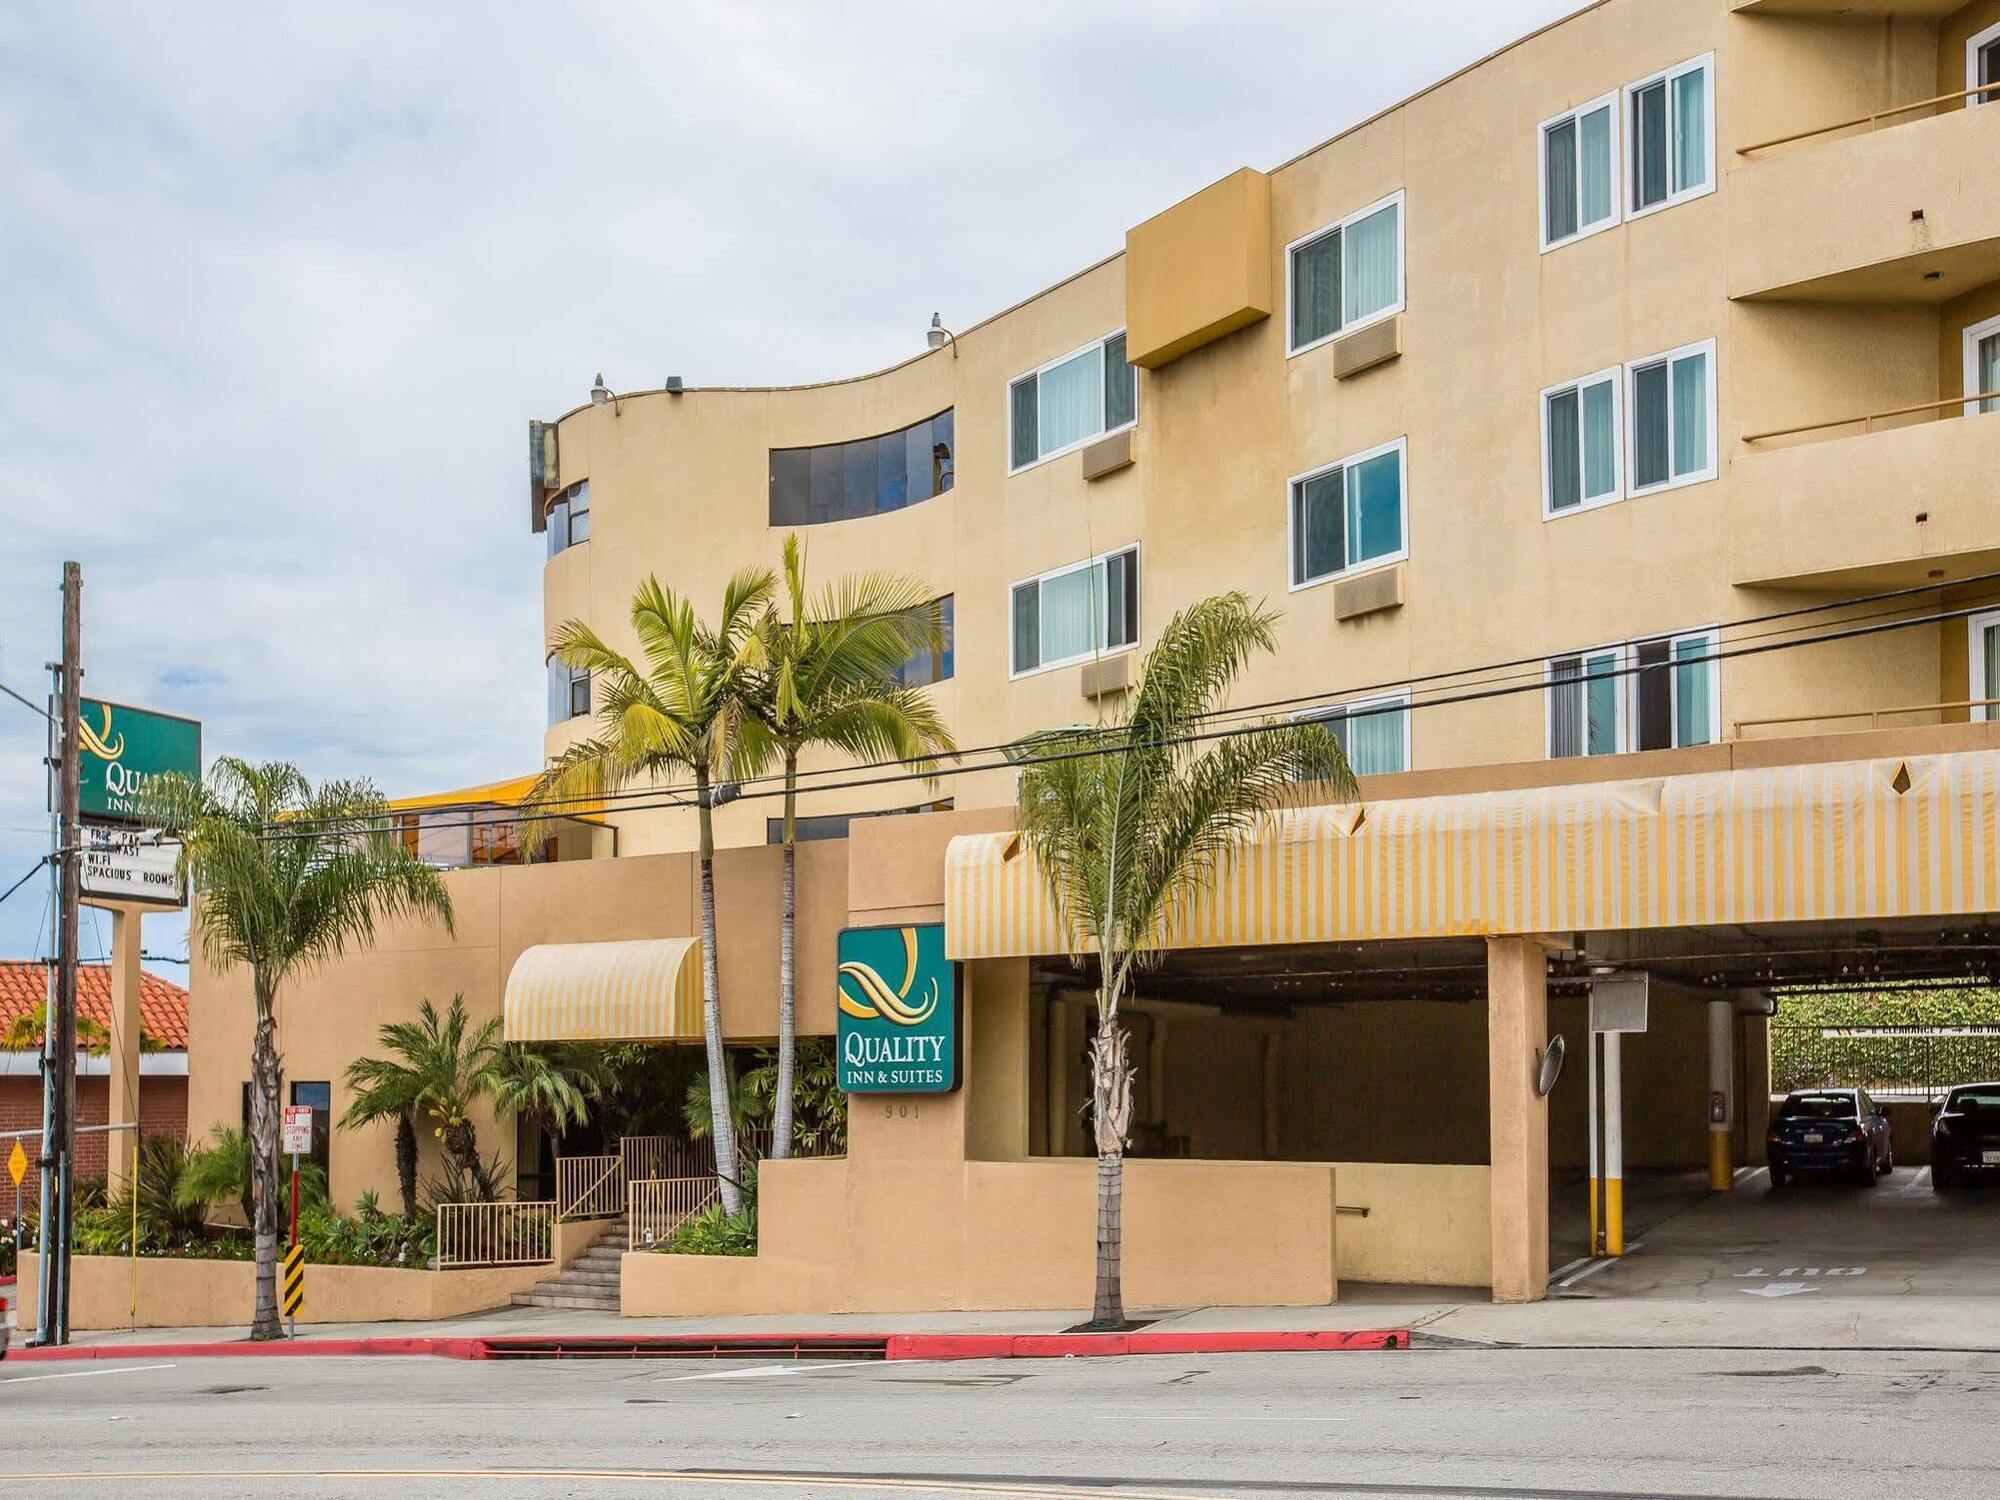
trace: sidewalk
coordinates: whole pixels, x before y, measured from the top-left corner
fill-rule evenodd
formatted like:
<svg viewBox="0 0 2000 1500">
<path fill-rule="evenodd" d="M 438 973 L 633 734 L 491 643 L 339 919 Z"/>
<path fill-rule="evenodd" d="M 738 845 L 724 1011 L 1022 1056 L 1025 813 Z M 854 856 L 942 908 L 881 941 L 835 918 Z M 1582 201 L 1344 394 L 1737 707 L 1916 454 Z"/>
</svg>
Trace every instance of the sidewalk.
<svg viewBox="0 0 2000 1500">
<path fill-rule="evenodd" d="M 1152 1321 L 1145 1332 L 1173 1335 L 1408 1330 L 1418 1348 L 1706 1348 L 1966 1350 L 2000 1350 L 2000 1298 L 1875 1296 L 1764 1299 L 1560 1298 L 1523 1306 L 1498 1306 L 1451 1291 L 1409 1301 L 1409 1289 L 1354 1287 L 1351 1296 L 1332 1306 L 1300 1308 L 1213 1307 L 1136 1312 Z M 511 1308 L 438 1322 L 310 1325 L 301 1329 L 300 1343 L 342 1344 L 360 1340 L 475 1340 L 537 1338 L 670 1338 L 724 1336 L 861 1338 L 900 1335 L 1052 1335 L 1085 1321 L 1088 1311 L 755 1316 L 699 1319 L 635 1318 L 563 1309 Z M 223 1344 L 241 1340 L 242 1327 L 83 1332 L 73 1342 L 84 1349 Z"/>
</svg>

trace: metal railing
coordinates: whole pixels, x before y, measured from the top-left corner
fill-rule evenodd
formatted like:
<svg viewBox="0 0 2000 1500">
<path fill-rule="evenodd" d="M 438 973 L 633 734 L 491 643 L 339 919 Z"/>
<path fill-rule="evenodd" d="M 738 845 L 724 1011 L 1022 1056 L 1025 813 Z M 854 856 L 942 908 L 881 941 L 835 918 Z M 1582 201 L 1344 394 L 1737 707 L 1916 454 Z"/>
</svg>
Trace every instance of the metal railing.
<svg viewBox="0 0 2000 1500">
<path fill-rule="evenodd" d="M 551 1199 L 525 1202 L 449 1203 L 437 1205 L 436 1265 L 440 1269 L 543 1264 L 554 1262 L 555 1204 Z"/>
<path fill-rule="evenodd" d="M 1983 698 L 1844 711 L 1830 711 L 1808 714 L 1738 720 L 1733 723 L 1733 739 L 1743 739 L 1747 730 L 1781 727 L 1812 723 L 1839 723 L 1866 718 L 1870 729 L 1881 728 L 1883 718 L 1952 711 L 1986 710 L 1986 717 L 2000 718 L 1991 711 L 2000 705 L 2000 699 Z"/>
<path fill-rule="evenodd" d="M 1747 434 L 1741 440 L 1746 443 L 1758 443 L 1774 439 L 1858 424 L 1862 426 L 1864 434 L 1871 433 L 1875 421 L 1945 410 L 1956 407 L 1975 407 L 1989 401 L 2000 401 L 2000 390 L 1993 390 L 1852 416 Z"/>
<path fill-rule="evenodd" d="M 2000 1025 L 1858 1026 L 1780 1024 L 1770 1027 L 1773 1094 L 1814 1087 L 1862 1087 L 1879 1096 L 1917 1096 L 1933 1102 L 1956 1085 L 2000 1079 Z"/>
<path fill-rule="evenodd" d="M 627 1183 L 651 1180 L 667 1175 L 663 1170 L 667 1146 L 666 1138 L 659 1136 L 630 1136 L 619 1139 L 619 1154 L 624 1178 Z"/>
<path fill-rule="evenodd" d="M 568 1221 L 616 1217 L 624 1211 L 625 1179 L 622 1154 L 561 1157 L 556 1158 L 557 1177 L 556 1200 L 558 1221 Z"/>
<path fill-rule="evenodd" d="M 628 1184 L 627 1228 L 629 1250 L 649 1249 L 664 1242 L 680 1224 L 719 1201 L 719 1181 L 712 1173 L 705 1176 L 679 1177 L 638 1181 Z"/>
<path fill-rule="evenodd" d="M 1990 93 L 2000 92 L 2000 83 L 1986 83 L 1963 90 L 1948 93 L 1748 145 L 1738 148 L 1741 156 L 1845 130 L 1866 126 L 1872 131 L 1881 121 Z"/>
</svg>

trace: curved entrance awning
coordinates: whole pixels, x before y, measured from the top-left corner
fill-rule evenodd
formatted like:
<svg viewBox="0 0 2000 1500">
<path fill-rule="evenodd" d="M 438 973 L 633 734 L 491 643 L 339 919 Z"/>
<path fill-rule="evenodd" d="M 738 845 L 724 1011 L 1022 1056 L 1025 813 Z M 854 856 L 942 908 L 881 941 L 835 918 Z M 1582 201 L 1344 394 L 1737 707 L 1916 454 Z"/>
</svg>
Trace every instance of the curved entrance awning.
<svg viewBox="0 0 2000 1500">
<path fill-rule="evenodd" d="M 523 950 L 508 975 L 503 1004 L 503 1034 L 507 1040 L 529 1042 L 690 1040 L 702 1037 L 701 939 L 683 938 L 540 945 Z"/>
</svg>

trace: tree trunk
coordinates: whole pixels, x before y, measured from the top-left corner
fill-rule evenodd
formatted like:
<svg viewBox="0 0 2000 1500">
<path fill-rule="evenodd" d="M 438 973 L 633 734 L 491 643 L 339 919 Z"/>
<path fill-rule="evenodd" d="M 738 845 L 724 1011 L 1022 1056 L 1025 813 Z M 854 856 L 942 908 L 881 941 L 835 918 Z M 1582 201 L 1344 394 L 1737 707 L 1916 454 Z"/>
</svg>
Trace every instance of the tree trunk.
<svg viewBox="0 0 2000 1500">
<path fill-rule="evenodd" d="M 277 1291 L 278 1245 L 282 1209 L 278 1170 L 280 1139 L 280 1060 L 276 1048 L 275 997 L 260 978 L 255 983 L 257 1016 L 254 1033 L 251 1089 L 250 1152 L 255 1268 L 254 1316 L 249 1338 L 260 1342 L 282 1338 Z"/>
<path fill-rule="evenodd" d="M 778 1052 L 773 1117 L 772 1158 L 781 1160 L 789 1156 L 793 1129 L 794 1085 L 796 1042 L 796 985 L 795 956 L 796 908 L 796 857 L 795 812 L 797 761 L 795 753 L 786 753 L 781 875 L 781 926 Z"/>
<path fill-rule="evenodd" d="M 462 1174 L 470 1175 L 480 1201 L 497 1202 L 497 1185 L 487 1172 L 477 1143 L 476 1128 L 469 1119 L 445 1125 L 441 1138 L 442 1143 Z"/>
<path fill-rule="evenodd" d="M 725 1061 L 719 993 L 712 815 L 707 769 L 703 767 L 695 769 L 700 843 L 700 879 L 704 1039 L 710 1088 L 711 1125 L 719 1193 L 726 1214 L 741 1214 L 743 1206 L 738 1158 Z"/>
<path fill-rule="evenodd" d="M 418 1217 L 417 1196 L 417 1167 L 418 1145 L 414 1125 L 409 1115 L 405 1114 L 397 1118 L 395 1137 L 395 1160 L 403 1214 L 406 1221 L 413 1221 Z"/>
<path fill-rule="evenodd" d="M 1098 1162 L 1098 1232 L 1096 1280 L 1092 1323 L 1106 1328 L 1123 1326 L 1121 1245 L 1122 1237 L 1122 1167 L 1133 1111 L 1134 1077 L 1129 1054 L 1129 1034 L 1118 1017 L 1115 1000 L 1101 1004 L 1099 1028 L 1091 1044 L 1093 1125 Z"/>
</svg>

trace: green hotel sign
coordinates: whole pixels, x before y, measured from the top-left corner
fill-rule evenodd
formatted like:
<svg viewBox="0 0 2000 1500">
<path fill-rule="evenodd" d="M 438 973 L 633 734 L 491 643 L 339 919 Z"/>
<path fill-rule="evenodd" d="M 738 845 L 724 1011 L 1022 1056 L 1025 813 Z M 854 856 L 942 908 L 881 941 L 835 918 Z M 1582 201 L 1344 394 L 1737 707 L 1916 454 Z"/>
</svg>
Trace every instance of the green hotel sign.
<svg viewBox="0 0 2000 1500">
<path fill-rule="evenodd" d="M 945 957 L 942 924 L 844 929 L 838 937 L 837 1049 L 839 1086 L 848 1093 L 941 1093 L 955 1091 L 959 1082 L 959 1010 L 956 966 Z"/>
<path fill-rule="evenodd" d="M 174 771 L 197 779 L 201 774 L 200 722 L 84 697 L 81 703 L 80 811 L 85 818 L 125 822 L 138 821 L 135 800 L 151 777 Z"/>
</svg>

